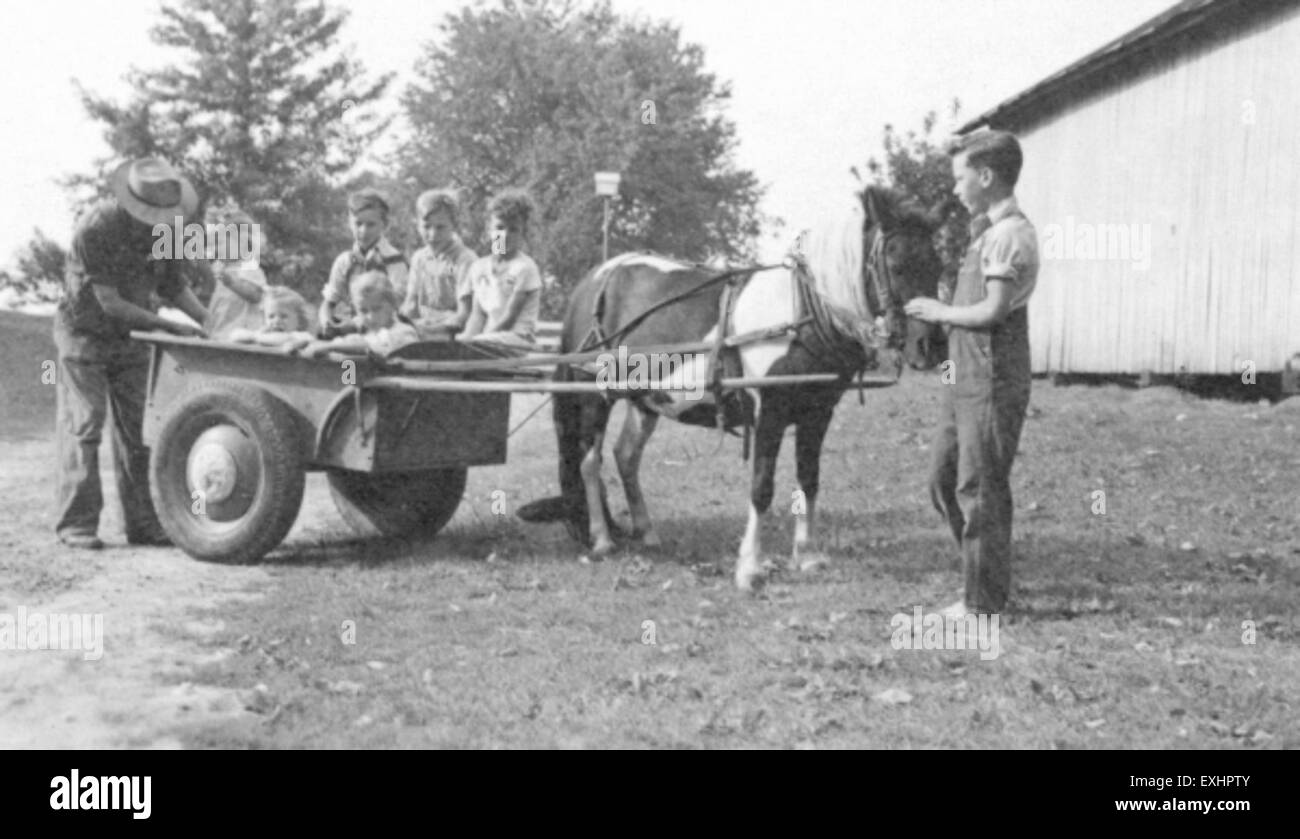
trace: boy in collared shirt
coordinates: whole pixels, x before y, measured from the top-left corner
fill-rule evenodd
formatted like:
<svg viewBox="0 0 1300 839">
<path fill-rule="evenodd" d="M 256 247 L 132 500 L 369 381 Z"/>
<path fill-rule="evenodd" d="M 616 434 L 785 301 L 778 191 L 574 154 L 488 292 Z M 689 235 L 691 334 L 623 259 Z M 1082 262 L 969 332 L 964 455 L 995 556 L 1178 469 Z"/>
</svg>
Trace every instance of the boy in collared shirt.
<svg viewBox="0 0 1300 839">
<path fill-rule="evenodd" d="M 1030 395 L 1031 379 L 1027 302 L 1035 286 L 1039 264 L 1035 229 L 1019 210 L 1013 191 L 1024 159 L 1017 139 L 1008 132 L 987 131 L 967 137 L 953 154 L 954 193 L 971 213 L 971 242 L 959 273 L 951 305 L 929 298 L 918 298 L 906 304 L 907 315 L 947 325 L 954 379 L 943 388 L 939 429 L 934 443 L 930 487 L 932 502 L 947 521 L 961 551 L 965 582 L 964 599 L 943 610 L 950 617 L 1002 611 L 1008 598 L 1011 578 L 1012 501 L 1009 477 Z"/>
<path fill-rule="evenodd" d="M 418 196 L 417 207 L 419 230 L 426 245 L 412 255 L 407 294 L 400 313 L 412 321 L 422 336 L 427 339 L 448 339 L 464 328 L 472 309 L 472 290 L 469 280 L 469 269 L 478 256 L 463 243 L 457 232 L 459 217 L 459 201 L 452 190 L 429 190 Z"/>
<path fill-rule="evenodd" d="M 408 263 L 403 253 L 392 245 L 383 235 L 388 225 L 389 203 L 378 190 L 367 188 L 350 195 L 348 200 L 349 224 L 354 236 L 354 246 L 335 260 L 322 294 L 323 298 L 318 317 L 321 333 L 327 336 L 344 333 L 351 329 L 351 313 L 348 309 L 349 283 L 353 277 L 370 270 L 378 270 L 386 273 L 399 300 L 406 295 Z"/>
</svg>

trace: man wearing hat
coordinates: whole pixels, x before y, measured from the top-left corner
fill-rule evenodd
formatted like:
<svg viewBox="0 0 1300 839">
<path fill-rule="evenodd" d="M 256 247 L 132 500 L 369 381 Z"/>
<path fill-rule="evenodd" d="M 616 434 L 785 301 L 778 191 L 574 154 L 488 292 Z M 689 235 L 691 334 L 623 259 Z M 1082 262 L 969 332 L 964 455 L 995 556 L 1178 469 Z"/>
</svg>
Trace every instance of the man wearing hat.
<svg viewBox="0 0 1300 839">
<path fill-rule="evenodd" d="M 54 338 L 59 357 L 57 377 L 58 511 L 56 534 L 65 545 L 93 550 L 104 546 L 96 534 L 103 504 L 98 466 L 98 451 L 108 406 L 112 406 L 113 452 L 117 486 L 123 507 L 127 541 L 132 544 L 168 544 L 154 513 L 148 485 L 148 450 L 141 441 L 149 356 L 147 346 L 129 339 L 130 330 L 163 330 L 184 336 L 203 336 L 202 328 L 159 317 L 153 301 L 155 293 L 200 324 L 208 315 L 180 275 L 181 260 L 153 260 L 154 227 L 194 221 L 198 200 L 192 185 L 162 160 L 150 157 L 121 164 L 110 178 L 113 197 L 96 202 L 77 222 L 66 267 L 65 285 L 54 320 Z"/>
</svg>

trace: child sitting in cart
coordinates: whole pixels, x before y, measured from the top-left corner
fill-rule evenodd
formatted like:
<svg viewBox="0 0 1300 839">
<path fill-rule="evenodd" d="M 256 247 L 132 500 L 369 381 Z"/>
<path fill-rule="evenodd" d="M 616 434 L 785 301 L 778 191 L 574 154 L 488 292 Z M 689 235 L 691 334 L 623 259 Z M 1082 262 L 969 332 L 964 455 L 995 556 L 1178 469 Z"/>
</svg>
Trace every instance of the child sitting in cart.
<svg viewBox="0 0 1300 839">
<path fill-rule="evenodd" d="M 539 315 L 542 280 L 537 264 L 522 250 L 534 204 L 528 194 L 519 190 L 507 190 L 495 196 L 490 205 L 488 231 L 491 238 L 491 255 L 480 258 L 470 266 L 468 278 L 473 297 L 471 314 L 464 330 L 457 336 L 457 340 L 499 343 L 528 348 L 535 344 L 534 334 Z"/>
<path fill-rule="evenodd" d="M 377 270 L 371 270 L 353 277 L 349 288 L 357 333 L 341 336 L 331 340 L 297 339 L 287 344 L 286 349 L 291 352 L 297 351 L 307 357 L 320 357 L 330 353 L 386 355 L 403 346 L 420 340 L 418 333 L 410 323 L 398 318 L 397 313 L 400 301 L 387 273 Z"/>
<path fill-rule="evenodd" d="M 253 343 L 266 346 L 284 346 L 305 341 L 309 342 L 315 339 L 309 331 L 315 316 L 309 305 L 297 292 L 282 286 L 270 286 L 264 289 L 261 303 L 262 327 L 257 331 L 239 327 L 231 331 L 228 340 L 240 343 Z"/>
<path fill-rule="evenodd" d="M 232 205 L 216 210 L 211 216 L 213 231 L 225 230 L 225 240 L 219 239 L 220 233 L 214 232 L 213 237 L 220 244 L 209 244 L 211 252 L 207 255 L 216 284 L 208 308 L 209 317 L 203 324 L 210 337 L 220 340 L 233 340 L 234 331 L 254 331 L 261 325 L 262 318 L 259 307 L 268 284 L 258 259 L 262 247 L 260 229 L 250 216 Z M 252 237 L 249 252 L 244 252 L 243 247 Z M 233 241 L 237 246 L 234 252 L 228 247 Z"/>
</svg>

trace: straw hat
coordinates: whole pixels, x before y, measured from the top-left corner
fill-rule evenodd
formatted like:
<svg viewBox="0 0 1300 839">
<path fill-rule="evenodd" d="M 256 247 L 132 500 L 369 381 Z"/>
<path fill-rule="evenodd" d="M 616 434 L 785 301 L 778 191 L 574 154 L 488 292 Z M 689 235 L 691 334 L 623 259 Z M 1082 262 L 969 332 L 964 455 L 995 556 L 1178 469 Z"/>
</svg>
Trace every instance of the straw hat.
<svg viewBox="0 0 1300 839">
<path fill-rule="evenodd" d="M 172 224 L 177 216 L 193 217 L 198 205 L 198 196 L 190 182 L 175 171 L 169 164 L 157 157 L 148 157 L 124 163 L 115 170 L 110 179 L 111 188 L 120 205 L 133 217 L 147 224 Z"/>
</svg>

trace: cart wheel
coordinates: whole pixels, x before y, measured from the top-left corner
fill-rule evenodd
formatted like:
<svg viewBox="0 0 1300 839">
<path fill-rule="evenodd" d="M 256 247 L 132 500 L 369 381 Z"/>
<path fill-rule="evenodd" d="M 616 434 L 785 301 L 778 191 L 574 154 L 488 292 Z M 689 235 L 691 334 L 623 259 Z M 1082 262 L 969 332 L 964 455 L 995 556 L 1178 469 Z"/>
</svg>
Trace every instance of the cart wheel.
<svg viewBox="0 0 1300 839">
<path fill-rule="evenodd" d="M 450 520 L 458 506 L 468 477 L 466 467 L 425 471 L 372 474 L 348 470 L 329 470 L 328 480 L 334 502 L 343 517 L 356 532 L 363 535 L 406 536 L 428 537 L 435 534 Z"/>
<path fill-rule="evenodd" d="M 280 543 L 291 529 L 301 506 L 305 480 L 297 429 L 287 407 L 264 390 L 244 383 L 215 381 L 196 385 L 187 390 L 165 415 L 150 460 L 151 495 L 160 523 L 173 542 L 196 559 L 236 563 L 256 561 Z"/>
</svg>

